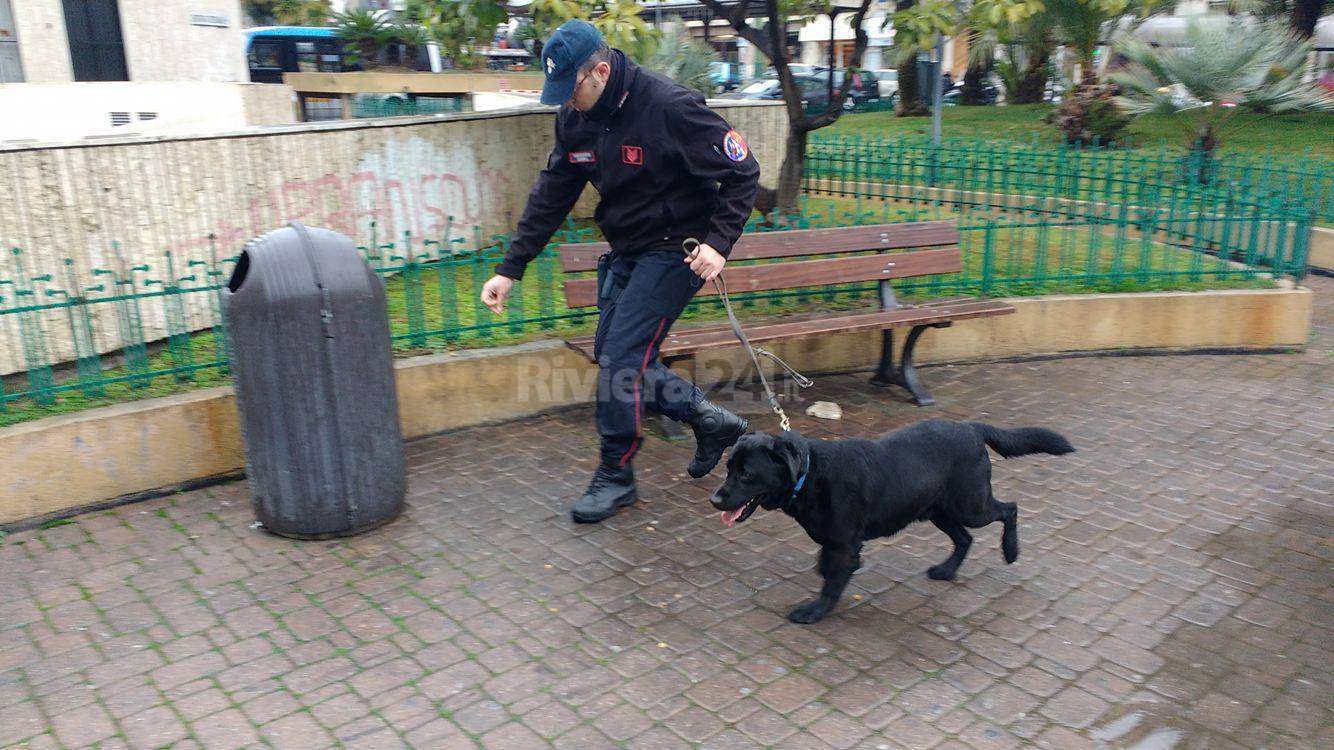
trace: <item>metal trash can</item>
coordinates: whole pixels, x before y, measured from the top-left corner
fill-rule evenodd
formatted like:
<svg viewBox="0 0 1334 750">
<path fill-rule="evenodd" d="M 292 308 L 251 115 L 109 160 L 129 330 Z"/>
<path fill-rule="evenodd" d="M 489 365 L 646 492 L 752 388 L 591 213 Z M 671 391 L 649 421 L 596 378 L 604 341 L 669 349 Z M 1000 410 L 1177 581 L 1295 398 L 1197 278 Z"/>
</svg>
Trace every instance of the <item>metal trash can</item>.
<svg viewBox="0 0 1334 750">
<path fill-rule="evenodd" d="M 402 511 L 407 484 L 383 281 L 368 266 L 350 238 L 335 232 L 291 222 L 289 226 L 257 237 L 245 245 L 224 291 L 224 307 L 253 507 L 260 524 L 270 532 L 294 538 L 315 539 L 357 534 L 395 519 Z"/>
</svg>

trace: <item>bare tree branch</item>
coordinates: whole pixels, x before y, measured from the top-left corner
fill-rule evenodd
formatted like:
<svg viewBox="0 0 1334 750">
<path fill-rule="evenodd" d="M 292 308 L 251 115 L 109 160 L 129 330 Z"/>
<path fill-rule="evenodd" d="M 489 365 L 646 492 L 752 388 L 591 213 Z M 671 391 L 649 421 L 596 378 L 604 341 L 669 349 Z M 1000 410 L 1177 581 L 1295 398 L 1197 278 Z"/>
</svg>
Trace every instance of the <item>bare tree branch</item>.
<svg viewBox="0 0 1334 750">
<path fill-rule="evenodd" d="M 807 132 L 827 126 L 837 121 L 843 112 L 842 106 L 852 87 L 852 76 L 845 73 L 841 86 L 836 95 L 828 102 L 825 110 L 817 115 L 803 116 L 792 123 L 793 130 Z M 845 70 L 860 69 L 861 61 L 869 40 L 862 26 L 865 17 L 871 5 L 871 0 L 862 0 L 862 4 L 855 13 L 851 23 L 855 39 L 852 58 L 845 66 Z M 832 28 L 834 18 L 832 13 L 830 19 Z"/>
<path fill-rule="evenodd" d="M 755 46 L 764 54 L 772 59 L 772 50 L 766 37 L 758 30 L 748 25 L 746 17 L 750 0 L 743 0 L 729 13 L 720 0 L 698 0 L 721 18 L 726 18 L 737 34 Z"/>
</svg>

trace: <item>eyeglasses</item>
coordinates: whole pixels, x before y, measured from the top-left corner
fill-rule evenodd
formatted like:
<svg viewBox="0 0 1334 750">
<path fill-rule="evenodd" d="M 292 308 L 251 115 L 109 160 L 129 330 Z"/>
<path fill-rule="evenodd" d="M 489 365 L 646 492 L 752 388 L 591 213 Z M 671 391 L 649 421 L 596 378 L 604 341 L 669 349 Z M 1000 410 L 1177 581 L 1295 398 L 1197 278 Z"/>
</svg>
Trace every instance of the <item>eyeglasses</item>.
<svg viewBox="0 0 1334 750">
<path fill-rule="evenodd" d="M 591 75 L 592 71 L 590 70 L 582 76 L 577 79 L 574 87 L 571 92 L 570 99 L 572 101 L 583 81 Z"/>
</svg>

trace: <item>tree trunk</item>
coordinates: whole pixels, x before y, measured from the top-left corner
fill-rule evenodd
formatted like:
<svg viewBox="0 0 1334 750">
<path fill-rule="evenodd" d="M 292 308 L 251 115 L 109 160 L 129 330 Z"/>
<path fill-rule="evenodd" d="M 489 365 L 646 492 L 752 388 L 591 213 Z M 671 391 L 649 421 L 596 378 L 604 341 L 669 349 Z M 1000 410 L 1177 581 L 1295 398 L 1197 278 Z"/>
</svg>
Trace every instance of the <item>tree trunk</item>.
<svg viewBox="0 0 1334 750">
<path fill-rule="evenodd" d="M 1050 50 L 1044 46 L 1039 53 L 1032 56 L 1022 74 L 1012 104 L 1031 104 L 1043 102 L 1048 75 L 1047 68 L 1050 56 Z"/>
<path fill-rule="evenodd" d="M 1303 39 L 1310 39 L 1314 34 L 1316 25 L 1320 17 L 1322 8 L 1322 0 L 1294 0 L 1290 23 L 1294 31 Z"/>
<path fill-rule="evenodd" d="M 1080 85 L 1085 88 L 1092 88 L 1098 86 L 1098 78 L 1092 53 L 1083 58 L 1080 63 L 1081 73 L 1081 81 Z"/>
<path fill-rule="evenodd" d="M 1206 122 L 1199 131 L 1196 138 L 1192 144 L 1187 158 L 1188 174 L 1195 183 L 1201 185 L 1207 185 L 1212 181 L 1214 161 L 1214 156 L 1218 146 L 1218 142 L 1210 122 Z"/>
<path fill-rule="evenodd" d="M 797 214 L 803 178 L 805 154 L 809 132 L 833 124 L 842 114 L 841 99 L 851 89 L 851 77 L 846 77 L 835 99 L 831 100 L 823 112 L 805 113 L 800 102 L 800 90 L 787 66 L 785 32 L 787 15 L 780 13 L 778 0 L 763 0 L 766 19 L 762 30 L 747 24 L 746 11 L 750 0 L 743 0 L 735 11 L 723 6 L 720 0 L 700 0 L 713 14 L 725 17 L 740 36 L 756 46 L 774 65 L 780 79 L 786 113 L 789 120 L 788 138 L 776 190 L 759 189 L 754 206 L 766 214 L 776 209 L 780 215 L 778 221 Z M 844 63 L 850 68 L 859 68 L 868 40 L 862 25 L 872 0 L 861 0 L 861 5 L 854 13 L 851 25 L 855 33 L 852 57 Z"/>
<path fill-rule="evenodd" d="M 789 129 L 788 138 L 777 187 L 776 208 L 781 216 L 789 216 L 798 214 L 798 201 L 801 191 L 804 169 L 804 159 L 809 132 Z"/>
<path fill-rule="evenodd" d="M 929 110 L 922 98 L 923 88 L 918 78 L 917 63 L 917 56 L 914 55 L 898 67 L 898 87 L 896 115 L 902 117 L 925 116 L 929 114 Z"/>
<path fill-rule="evenodd" d="M 961 105 L 984 105 L 982 83 L 986 72 L 983 68 L 971 66 L 966 70 L 961 89 Z"/>
<path fill-rule="evenodd" d="M 379 63 L 379 44 L 375 40 L 368 38 L 363 38 L 357 41 L 358 53 L 364 68 L 368 70 L 378 67 Z"/>
<path fill-rule="evenodd" d="M 920 116 L 925 116 L 929 114 L 929 110 L 922 97 L 925 87 L 918 77 L 917 68 L 917 55 L 915 54 L 898 66 L 898 102 L 896 108 L 896 115 L 901 117 Z M 916 0 L 894 0 L 895 11 L 903 11 L 912 7 Z"/>
</svg>

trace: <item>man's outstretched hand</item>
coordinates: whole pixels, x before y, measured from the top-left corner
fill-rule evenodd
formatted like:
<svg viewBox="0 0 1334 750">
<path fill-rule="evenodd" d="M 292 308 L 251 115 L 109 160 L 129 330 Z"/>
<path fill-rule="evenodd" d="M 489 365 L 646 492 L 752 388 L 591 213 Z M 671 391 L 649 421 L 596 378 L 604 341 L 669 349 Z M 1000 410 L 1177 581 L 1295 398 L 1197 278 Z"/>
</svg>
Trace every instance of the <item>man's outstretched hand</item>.
<svg viewBox="0 0 1334 750">
<path fill-rule="evenodd" d="M 701 243 L 685 258 L 685 262 L 689 264 L 693 272 L 707 282 L 713 280 L 723 270 L 726 260 L 721 254 L 709 245 Z"/>
<path fill-rule="evenodd" d="M 495 275 L 483 285 L 481 300 L 493 313 L 500 314 L 504 312 L 506 302 L 514 285 L 514 280 L 508 277 L 500 275 Z"/>
</svg>

